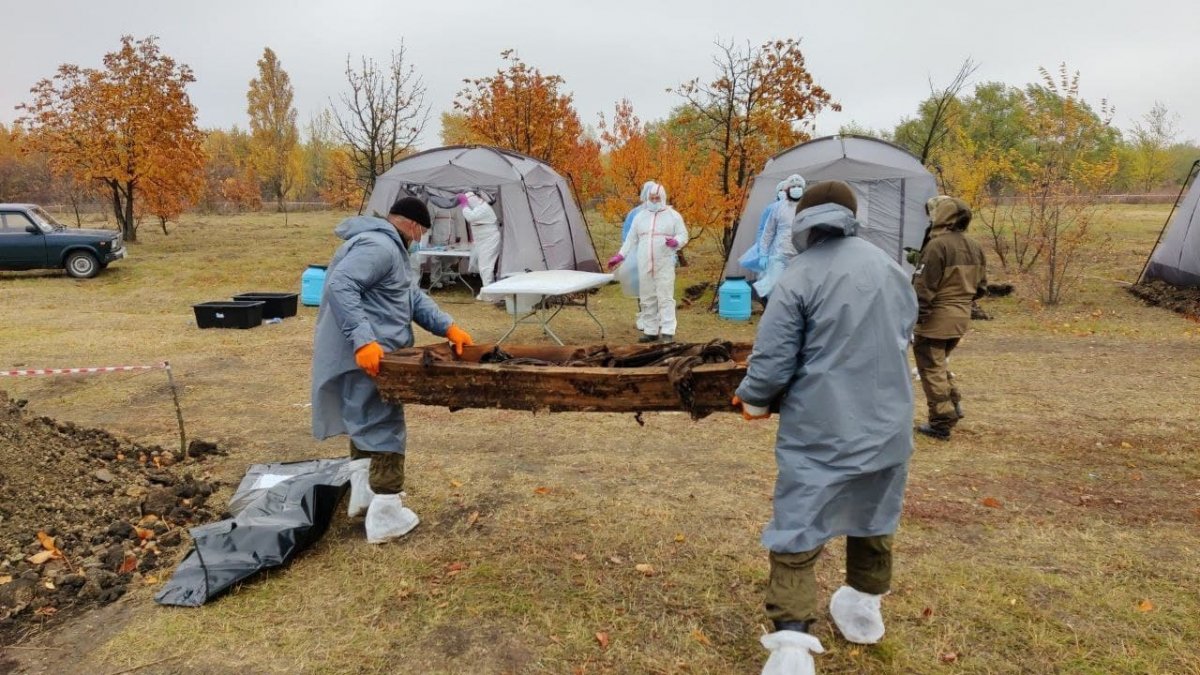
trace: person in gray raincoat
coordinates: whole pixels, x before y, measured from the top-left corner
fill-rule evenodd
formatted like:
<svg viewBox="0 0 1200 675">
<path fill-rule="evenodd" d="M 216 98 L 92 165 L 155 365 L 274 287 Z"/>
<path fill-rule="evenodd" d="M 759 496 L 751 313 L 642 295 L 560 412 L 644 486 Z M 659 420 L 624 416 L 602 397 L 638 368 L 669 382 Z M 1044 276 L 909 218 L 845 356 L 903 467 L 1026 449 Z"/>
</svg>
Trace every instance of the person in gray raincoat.
<svg viewBox="0 0 1200 675">
<path fill-rule="evenodd" d="M 403 406 L 383 401 L 373 381 L 384 353 L 414 345 L 413 323 L 454 343 L 458 352 L 473 341 L 419 286 L 410 264 L 408 247 L 420 239 L 431 224 L 427 207 L 417 198 L 406 197 L 396 201 L 385 218 L 360 216 L 345 219 L 333 230 L 344 241 L 329 263 L 316 325 L 312 372 L 312 433 L 318 440 L 344 434 L 350 437 L 351 457 L 362 461 L 352 478 L 351 515 L 365 506 L 367 539 L 374 544 L 404 535 L 418 524 L 415 514 L 401 505 L 400 496 L 403 489 L 406 430 Z"/>
<path fill-rule="evenodd" d="M 891 574 L 891 540 L 899 522 L 912 447 L 913 395 L 906 352 L 917 314 L 917 302 L 907 274 L 879 248 L 857 236 L 856 200 L 850 187 L 836 180 L 807 187 L 791 229 L 797 253 L 779 279 L 761 321 L 747 371 L 733 398 L 747 419 L 767 418 L 774 403 L 781 411 L 775 450 L 778 469 L 771 520 L 761 538 L 770 553 L 770 574 L 764 606 L 777 631 L 762 638 L 771 653 L 766 672 L 784 672 L 782 663 L 807 665 L 787 672 L 814 672 L 811 654 L 823 651 L 819 641 L 807 631 L 818 615 L 815 563 L 825 544 L 834 537 L 847 536 L 846 584 L 832 596 L 830 612 L 841 633 L 850 641 L 870 644 L 883 637 L 880 597 L 889 590 Z"/>
</svg>

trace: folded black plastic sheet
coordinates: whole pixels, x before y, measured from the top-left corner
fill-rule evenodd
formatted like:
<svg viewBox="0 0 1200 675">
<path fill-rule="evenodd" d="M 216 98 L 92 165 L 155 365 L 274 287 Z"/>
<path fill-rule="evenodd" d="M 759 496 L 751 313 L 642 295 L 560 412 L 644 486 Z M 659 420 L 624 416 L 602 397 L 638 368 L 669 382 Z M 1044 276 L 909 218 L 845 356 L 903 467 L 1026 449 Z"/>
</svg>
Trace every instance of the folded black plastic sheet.
<svg viewBox="0 0 1200 675">
<path fill-rule="evenodd" d="M 218 596 L 235 584 L 265 569 L 280 566 L 320 539 L 326 531 L 349 484 L 348 459 L 324 459 L 298 462 L 252 465 L 229 503 L 233 518 L 189 529 L 195 546 L 154 599 L 160 604 L 197 607 Z"/>
</svg>

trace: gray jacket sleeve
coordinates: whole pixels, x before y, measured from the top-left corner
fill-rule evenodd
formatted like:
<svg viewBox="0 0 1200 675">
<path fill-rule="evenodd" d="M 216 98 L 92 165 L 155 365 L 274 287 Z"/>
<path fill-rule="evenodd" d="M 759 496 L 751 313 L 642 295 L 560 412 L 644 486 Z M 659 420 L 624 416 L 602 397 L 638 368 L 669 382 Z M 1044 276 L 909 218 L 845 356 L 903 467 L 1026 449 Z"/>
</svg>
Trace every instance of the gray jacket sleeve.
<svg viewBox="0 0 1200 675">
<path fill-rule="evenodd" d="M 806 324 L 802 299 L 793 289 L 778 285 L 760 323 L 746 375 L 736 391 L 736 395 L 743 401 L 758 406 L 768 406 L 789 387 L 800 364 Z"/>
<path fill-rule="evenodd" d="M 440 309 L 436 302 L 423 291 L 414 286 L 410 291 L 413 321 L 424 329 L 440 337 L 444 337 L 453 321 L 452 317 Z"/>
<path fill-rule="evenodd" d="M 348 251 L 339 264 L 331 271 L 327 284 L 328 305 L 341 331 L 352 344 L 355 351 L 365 345 L 377 340 L 376 334 L 363 307 L 362 299 L 365 292 L 381 279 L 390 268 L 393 258 L 392 252 L 385 249 L 383 244 L 368 237 L 360 237 Z"/>
</svg>

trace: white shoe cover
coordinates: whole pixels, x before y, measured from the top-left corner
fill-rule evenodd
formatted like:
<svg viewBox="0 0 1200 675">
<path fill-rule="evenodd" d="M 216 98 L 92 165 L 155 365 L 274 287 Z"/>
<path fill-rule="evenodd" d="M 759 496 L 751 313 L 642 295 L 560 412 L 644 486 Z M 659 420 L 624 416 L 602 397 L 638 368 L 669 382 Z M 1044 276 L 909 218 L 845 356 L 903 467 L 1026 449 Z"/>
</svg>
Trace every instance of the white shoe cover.
<svg viewBox="0 0 1200 675">
<path fill-rule="evenodd" d="M 861 592 L 848 586 L 842 586 L 832 595 L 830 603 L 830 613 L 837 627 L 847 641 L 859 644 L 875 644 L 881 640 L 885 631 L 881 610 L 881 595 L 873 595 Z"/>
<path fill-rule="evenodd" d="M 348 516 L 352 518 L 365 514 L 375 494 L 370 488 L 369 475 L 370 458 L 349 461 L 347 467 L 350 472 L 350 495 L 348 507 Z"/>
<path fill-rule="evenodd" d="M 368 543 L 377 544 L 385 543 L 403 536 L 407 534 L 419 524 L 419 519 L 413 511 L 403 506 L 399 494 L 376 494 L 367 510 L 365 522 L 366 535 Z"/>
<path fill-rule="evenodd" d="M 762 675 L 815 675 L 816 671 L 812 654 L 819 654 L 825 652 L 818 638 L 810 634 L 797 631 L 781 630 L 761 637 L 760 641 L 771 653 L 762 671 Z"/>
</svg>

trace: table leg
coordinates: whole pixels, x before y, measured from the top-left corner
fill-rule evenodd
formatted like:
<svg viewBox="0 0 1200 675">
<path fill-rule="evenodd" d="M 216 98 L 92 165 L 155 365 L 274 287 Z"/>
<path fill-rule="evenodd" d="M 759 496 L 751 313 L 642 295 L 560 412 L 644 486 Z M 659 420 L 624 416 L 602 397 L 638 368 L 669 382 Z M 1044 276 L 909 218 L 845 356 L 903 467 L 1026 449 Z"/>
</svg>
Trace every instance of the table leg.
<svg viewBox="0 0 1200 675">
<path fill-rule="evenodd" d="M 603 326 L 596 316 L 590 311 L 589 302 L 589 295 L 588 291 L 584 291 L 584 308 L 589 317 L 597 324 L 600 329 L 601 337 L 603 340 L 605 337 L 605 330 Z"/>
</svg>

